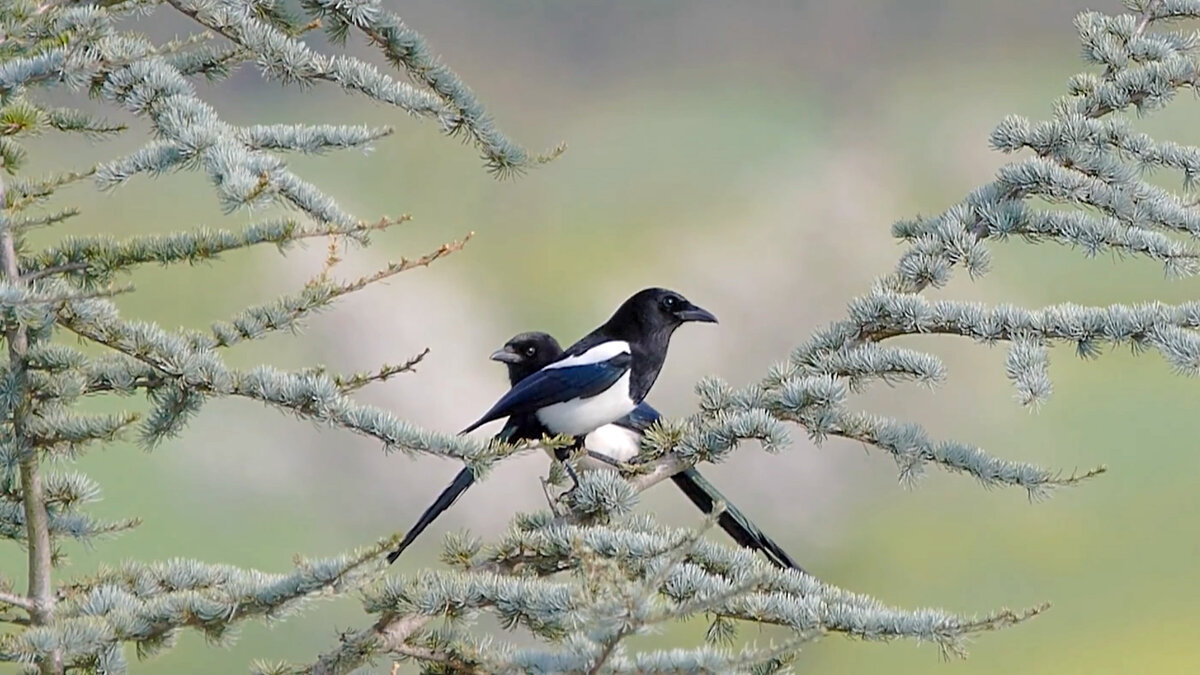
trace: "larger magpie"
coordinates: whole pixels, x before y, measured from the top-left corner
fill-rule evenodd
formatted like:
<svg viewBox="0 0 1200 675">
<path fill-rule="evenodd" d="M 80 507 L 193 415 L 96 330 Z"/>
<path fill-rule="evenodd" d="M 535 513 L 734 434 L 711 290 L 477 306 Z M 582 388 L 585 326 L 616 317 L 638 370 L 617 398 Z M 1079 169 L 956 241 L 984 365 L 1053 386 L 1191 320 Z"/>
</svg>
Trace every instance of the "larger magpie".
<svg viewBox="0 0 1200 675">
<path fill-rule="evenodd" d="M 756 526 L 693 467 L 671 477 L 674 483 L 702 512 L 711 513 L 716 502 L 723 502 L 726 508 L 718 518 L 719 525 L 741 546 L 762 552 L 769 561 L 780 567 L 803 570 L 782 548 Z M 588 453 L 582 463 L 586 468 L 609 467 L 614 462 L 626 462 L 638 453 L 642 433 L 659 418 L 659 413 L 643 401 L 632 413 L 612 424 L 603 426 L 584 437 L 583 444 Z M 489 357 L 507 365 L 510 384 L 514 385 L 561 356 L 562 350 L 557 341 L 547 333 L 531 332 L 517 335 Z M 440 515 L 474 482 L 474 473 L 465 467 L 422 514 L 396 550 L 387 557 L 390 564 Z M 536 419 L 515 422 L 511 419 L 500 435 L 511 441 L 520 438 L 540 438 L 543 430 L 536 428 Z"/>
<path fill-rule="evenodd" d="M 651 389 L 665 361 L 671 335 L 682 323 L 695 321 L 717 323 L 713 314 L 693 304 L 677 292 L 659 288 L 649 288 L 638 292 L 625 301 L 607 321 L 564 351 L 561 356 L 513 386 L 494 406 L 461 433 L 467 433 L 488 422 L 511 416 L 532 415 L 552 434 L 585 435 L 632 412 Z"/>
</svg>

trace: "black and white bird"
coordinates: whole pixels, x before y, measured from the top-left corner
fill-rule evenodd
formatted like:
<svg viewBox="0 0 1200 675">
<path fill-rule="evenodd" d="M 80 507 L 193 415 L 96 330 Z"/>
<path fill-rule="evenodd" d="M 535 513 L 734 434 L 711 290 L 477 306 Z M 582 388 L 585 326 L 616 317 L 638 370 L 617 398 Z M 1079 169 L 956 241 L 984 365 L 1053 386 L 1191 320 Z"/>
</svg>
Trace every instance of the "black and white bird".
<svg viewBox="0 0 1200 675">
<path fill-rule="evenodd" d="M 522 333 L 509 340 L 503 348 L 492 353 L 490 359 L 506 363 L 511 388 L 562 355 L 562 349 L 558 342 L 546 333 Z M 470 467 L 464 467 L 452 481 L 422 514 L 397 547 L 387 558 L 389 564 L 394 562 L 439 515 L 446 510 L 474 483 L 475 477 Z M 502 430 L 493 437 L 505 442 L 540 439 L 547 434 L 546 430 L 532 414 L 510 416 Z"/>
<path fill-rule="evenodd" d="M 565 350 L 562 355 L 519 382 L 481 417 L 461 432 L 467 433 L 488 422 L 514 416 L 532 415 L 552 434 L 585 435 L 632 412 L 651 389 L 664 363 L 672 334 L 682 324 L 688 322 L 717 322 L 714 315 L 690 302 L 679 293 L 661 288 L 649 288 L 638 292 L 625 301 L 605 323 Z"/>
<path fill-rule="evenodd" d="M 726 508 L 718 518 L 718 524 L 741 546 L 762 552 L 768 560 L 779 567 L 803 570 L 785 551 L 732 504 L 693 467 L 673 476 L 672 480 L 702 512 L 711 513 L 716 502 L 723 502 Z M 613 423 L 598 428 L 583 438 L 583 446 L 588 454 L 579 462 L 584 469 L 611 468 L 613 463 L 630 461 L 637 454 L 643 432 L 659 418 L 659 413 L 643 401 L 627 416 Z M 562 350 L 558 342 L 547 333 L 531 332 L 517 335 L 508 341 L 503 348 L 492 353 L 490 359 L 506 364 L 511 385 L 515 385 L 530 375 L 561 356 Z M 465 467 L 422 514 L 396 550 L 388 556 L 389 563 L 394 561 L 439 515 L 450 507 L 474 482 L 474 473 Z M 497 437 L 509 441 L 541 438 L 546 431 L 534 417 L 526 416 L 522 418 L 511 418 Z"/>
</svg>

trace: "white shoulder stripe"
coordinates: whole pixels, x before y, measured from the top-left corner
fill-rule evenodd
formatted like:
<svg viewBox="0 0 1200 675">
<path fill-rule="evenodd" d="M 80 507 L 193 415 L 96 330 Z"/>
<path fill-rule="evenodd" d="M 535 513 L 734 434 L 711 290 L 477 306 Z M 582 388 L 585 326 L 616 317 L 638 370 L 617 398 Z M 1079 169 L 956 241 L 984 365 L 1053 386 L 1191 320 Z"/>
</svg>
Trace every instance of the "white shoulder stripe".
<svg viewBox="0 0 1200 675">
<path fill-rule="evenodd" d="M 589 349 L 580 355 L 568 357 L 545 366 L 545 369 L 551 369 L 587 365 L 604 362 L 623 353 L 630 353 L 630 346 L 628 342 L 622 341 L 609 341 L 597 345 Z"/>
</svg>

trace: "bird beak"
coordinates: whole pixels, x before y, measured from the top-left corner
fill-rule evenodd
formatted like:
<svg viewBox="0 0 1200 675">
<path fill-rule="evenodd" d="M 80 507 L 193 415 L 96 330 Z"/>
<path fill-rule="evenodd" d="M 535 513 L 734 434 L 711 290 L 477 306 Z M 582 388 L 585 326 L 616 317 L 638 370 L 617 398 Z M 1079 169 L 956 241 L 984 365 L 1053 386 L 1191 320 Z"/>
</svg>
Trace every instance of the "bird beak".
<svg viewBox="0 0 1200 675">
<path fill-rule="evenodd" d="M 519 355 L 507 348 L 503 348 L 492 353 L 489 358 L 494 361 L 512 364 L 520 362 L 521 358 Z"/>
<path fill-rule="evenodd" d="M 718 323 L 717 319 L 712 313 L 695 305 L 691 305 L 685 309 L 676 312 L 676 316 L 683 322 L 687 322 L 691 321 L 698 322 Z"/>
</svg>

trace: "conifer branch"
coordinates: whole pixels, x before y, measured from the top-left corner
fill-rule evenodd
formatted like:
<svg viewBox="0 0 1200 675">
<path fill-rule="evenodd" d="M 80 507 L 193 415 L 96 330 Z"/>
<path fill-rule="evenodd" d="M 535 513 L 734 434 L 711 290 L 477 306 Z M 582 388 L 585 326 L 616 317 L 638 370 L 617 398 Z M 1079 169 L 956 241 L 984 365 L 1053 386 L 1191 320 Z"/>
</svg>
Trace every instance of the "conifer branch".
<svg viewBox="0 0 1200 675">
<path fill-rule="evenodd" d="M 274 125 L 258 125 L 241 128 L 240 135 L 247 147 L 256 150 L 267 150 L 297 152 L 309 154 L 320 154 L 329 150 L 357 148 L 368 146 L 375 141 L 391 135 L 395 131 L 390 127 L 379 127 L 373 128 L 361 125 L 314 125 L 276 124 Z"/>
<path fill-rule="evenodd" d="M 519 621 L 535 633 L 588 630 L 605 623 L 590 611 L 613 612 L 612 595 L 590 597 L 571 580 L 544 580 L 540 577 L 572 569 L 585 576 L 592 556 L 637 584 L 636 588 L 663 594 L 675 604 L 631 621 L 654 623 L 690 613 L 707 612 L 731 619 L 780 625 L 796 631 L 798 641 L 808 641 L 821 632 L 834 632 L 869 640 L 917 639 L 935 642 L 946 655 L 963 656 L 962 641 L 971 634 L 1007 627 L 1033 618 L 1048 609 L 1046 604 L 1018 612 L 1003 609 L 977 618 L 959 617 L 936 610 L 905 611 L 885 607 L 873 599 L 839 589 L 797 572 L 772 567 L 748 551 L 701 539 L 698 532 L 666 529 L 644 518 L 618 527 L 572 525 L 579 516 L 570 514 L 508 533 L 505 539 L 471 559 L 463 573 L 428 573 L 407 582 L 390 582 L 367 593 L 366 611 L 380 614 L 380 620 L 363 631 L 343 634 L 339 646 L 306 666 L 283 668 L 275 672 L 331 675 L 350 672 L 368 662 L 391 654 L 445 662 L 447 653 L 410 648 L 431 620 L 481 609 L 496 611 L 503 622 Z M 583 671 L 602 665 L 613 652 L 601 645 L 593 656 L 585 656 L 576 669 Z M 526 669 L 541 654 L 550 659 L 549 653 L 525 653 Z M 527 580 L 521 587 L 507 573 Z"/>
<path fill-rule="evenodd" d="M 435 95 L 385 76 L 368 64 L 345 58 L 326 58 L 315 53 L 304 44 L 287 36 L 284 32 L 248 14 L 226 10 L 210 0 L 165 0 L 176 10 L 254 54 L 270 57 L 263 69 L 265 76 L 277 78 L 285 82 L 323 81 L 336 84 L 348 91 L 390 104 L 416 115 L 435 116 L 442 114 L 443 105 Z"/>
<path fill-rule="evenodd" d="M 47 123 L 50 127 L 58 131 L 80 133 L 93 138 L 98 138 L 110 136 L 123 132 L 128 128 L 122 124 L 114 124 L 93 117 L 81 111 L 68 108 L 52 108 L 44 111 Z"/>
<path fill-rule="evenodd" d="M 350 26 L 362 32 L 371 44 L 379 48 L 392 64 L 404 68 L 412 78 L 422 83 L 440 98 L 446 107 L 440 116 L 444 129 L 450 134 L 465 132 L 483 153 L 489 170 L 500 176 L 521 172 L 533 166 L 551 161 L 565 151 L 565 145 L 561 145 L 543 154 L 532 157 L 522 148 L 514 144 L 496 130 L 490 117 L 467 86 L 447 67 L 436 59 L 422 37 L 403 22 L 400 17 L 384 9 L 377 0 L 305 0 L 301 5 L 316 17 L 327 22 L 331 35 L 342 39 Z"/>
<path fill-rule="evenodd" d="M 500 459 L 547 443 L 486 443 L 471 437 L 422 430 L 377 407 L 358 404 L 343 395 L 331 377 L 312 373 L 290 373 L 263 366 L 249 371 L 232 370 L 223 364 L 211 348 L 197 348 L 181 338 L 151 325 L 120 321 L 112 304 L 96 301 L 71 303 L 56 317 L 59 325 L 84 338 L 113 349 L 133 361 L 108 362 L 91 372 L 87 392 L 149 390 L 155 397 L 156 407 L 145 420 L 142 440 L 151 446 L 173 433 L 201 406 L 208 395 L 226 395 L 251 399 L 311 421 L 331 425 L 381 441 L 386 451 L 420 452 L 460 459 L 481 470 Z"/>
<path fill-rule="evenodd" d="M 15 406 L 9 407 L 5 414 L 11 425 L 11 439 L 19 464 L 19 475 L 23 498 L 25 538 L 28 555 L 28 588 L 26 596 L 31 604 L 30 619 L 34 626 L 47 626 L 54 621 L 55 600 L 52 583 L 52 560 L 53 550 L 50 533 L 50 525 L 43 492 L 40 459 L 25 430 L 28 420 L 28 381 L 25 359 L 29 346 L 26 325 L 10 313 L 5 318 L 5 340 L 8 346 L 10 376 L 13 382 Z M 0 229 L 0 267 L 8 284 L 15 287 L 22 286 L 13 231 Z M 45 655 L 39 662 L 40 672 L 49 675 L 62 672 L 61 654 L 55 650 Z M 8 204 L 4 179 L 0 177 L 0 205 Z"/>
<path fill-rule="evenodd" d="M 203 75 L 210 81 L 217 81 L 228 76 L 233 66 L 254 59 L 255 53 L 237 44 L 226 47 L 203 45 L 193 50 L 187 50 L 217 36 L 214 32 L 207 31 L 203 33 L 195 34 L 184 40 L 170 41 L 158 52 L 167 57 L 168 61 L 184 75 Z M 293 37 L 298 37 L 320 27 L 320 22 L 314 21 L 301 27 L 283 31 Z"/>
<path fill-rule="evenodd" d="M 48 508 L 53 507 L 59 513 L 71 513 L 84 504 L 95 501 L 99 498 L 100 490 L 97 484 L 86 476 L 76 473 L 54 473 L 46 475 L 44 483 L 45 502 Z M 15 505 L 22 504 L 23 495 L 16 485 L 0 485 L 0 499 Z M 5 585 L 0 579 L 0 588 Z"/>
<path fill-rule="evenodd" d="M 18 232 L 26 231 L 36 227 L 51 226 L 67 220 L 72 217 L 79 215 L 80 211 L 74 208 L 69 208 L 39 216 L 31 216 L 19 218 L 0 217 L 0 227 L 11 229 Z"/>
<path fill-rule="evenodd" d="M 647 624 L 655 621 L 643 618 L 643 609 L 660 590 L 670 574 L 692 553 L 703 534 L 715 525 L 720 514 L 725 508 L 719 504 L 707 516 L 703 527 L 692 531 L 670 550 L 666 560 L 660 563 L 658 572 L 643 582 L 635 595 L 627 593 L 623 609 L 619 627 L 613 631 L 601 642 L 599 651 L 588 670 L 586 675 L 598 675 L 611 656 L 619 642 Z M 667 610 L 660 621 L 670 618 L 682 618 L 694 613 L 685 608 L 673 608 L 677 611 Z M 721 595 L 727 598 L 738 593 L 731 589 Z M 737 589 L 742 592 L 749 590 L 753 585 L 746 584 Z M 582 559 L 586 566 L 591 557 L 586 555 Z"/>
<path fill-rule="evenodd" d="M 56 274 L 60 272 L 83 273 L 68 275 L 89 286 L 106 282 L 117 274 L 148 263 L 166 264 L 185 262 L 192 264 L 217 259 L 224 253 L 264 244 L 274 244 L 283 251 L 296 242 L 319 237 L 344 237 L 362 244 L 367 244 L 371 233 L 384 230 L 408 221 L 408 215 L 369 222 L 357 222 L 347 226 L 326 223 L 308 224 L 292 219 L 266 221 L 239 231 L 199 229 L 167 235 L 143 235 L 120 241 L 105 237 L 67 237 L 57 245 L 42 250 L 22 261 L 28 275 Z"/>
<path fill-rule="evenodd" d="M 457 675 L 487 675 L 496 671 L 484 669 L 448 653 L 440 652 L 432 648 L 402 643 L 391 650 L 396 654 L 423 662 L 435 663 L 445 667 Z M 398 671 L 398 663 L 397 668 L 393 668 L 393 673 Z"/>
<path fill-rule="evenodd" d="M 85 514 L 58 512 L 48 515 L 46 527 L 51 541 L 60 538 L 69 538 L 82 542 L 88 542 L 97 538 L 113 535 L 138 527 L 142 522 L 139 518 L 131 518 L 114 521 L 103 521 Z M 23 543 L 28 547 L 29 535 L 28 521 L 22 509 L 13 507 L 8 502 L 0 502 L 0 537 Z M 52 563 L 58 554 L 51 554 Z"/>
<path fill-rule="evenodd" d="M 73 272 L 87 270 L 90 264 L 86 262 L 74 262 L 45 268 L 25 273 L 22 280 L 27 283 L 46 277 Z"/>
<path fill-rule="evenodd" d="M 374 372 L 360 372 L 345 376 L 337 375 L 333 378 L 343 394 L 348 394 L 375 382 L 383 382 L 395 375 L 410 372 L 415 372 L 416 367 L 431 351 L 426 347 L 423 351 L 401 364 L 390 365 L 386 364 Z"/>
<path fill-rule="evenodd" d="M 209 345 L 215 347 L 227 347 L 248 339 L 258 339 L 269 333 L 295 328 L 303 319 L 316 310 L 332 304 L 335 300 L 402 273 L 420 267 L 426 267 L 438 260 L 461 250 L 475 233 L 470 232 L 460 240 L 444 243 L 435 250 L 416 259 L 400 258 L 371 274 L 347 281 L 337 282 L 330 278 L 331 267 L 339 261 L 335 256 L 327 264 L 321 274 L 309 281 L 299 293 L 282 297 L 269 304 L 250 307 L 229 322 L 214 324 L 212 328 L 214 341 Z"/>
<path fill-rule="evenodd" d="M 95 174 L 96 168 L 90 168 L 83 171 L 77 171 L 54 174 L 39 180 L 14 180 L 8 185 L 6 201 L 0 202 L 0 206 L 6 205 L 7 212 L 6 217 L 11 219 L 11 214 L 18 212 L 44 201 L 52 196 L 57 189 L 88 178 Z"/>
<path fill-rule="evenodd" d="M 378 564 L 380 557 L 400 540 L 398 535 L 338 557 L 314 560 L 296 559 L 293 573 L 274 574 L 178 559 L 156 564 L 126 563 L 116 568 L 103 568 L 95 575 L 62 587 L 54 641 L 63 645 L 68 661 L 75 665 L 85 663 L 100 645 L 107 649 L 119 649 L 122 642 L 135 642 L 141 655 L 149 655 L 172 643 L 180 629 L 193 628 L 213 640 L 220 640 L 242 622 L 255 619 L 280 620 L 313 600 L 343 594 L 370 580 L 370 569 Z M 40 658 L 51 632 L 37 629 L 23 633 L 16 645 L 17 656 L 26 659 Z M 129 619 L 111 623 L 96 614 L 97 607 L 106 607 Z"/>
<path fill-rule="evenodd" d="M 26 611 L 32 613 L 35 606 L 34 602 L 26 596 L 21 595 L 7 591 L 0 590 L 0 603 L 6 604 Z"/>
</svg>

